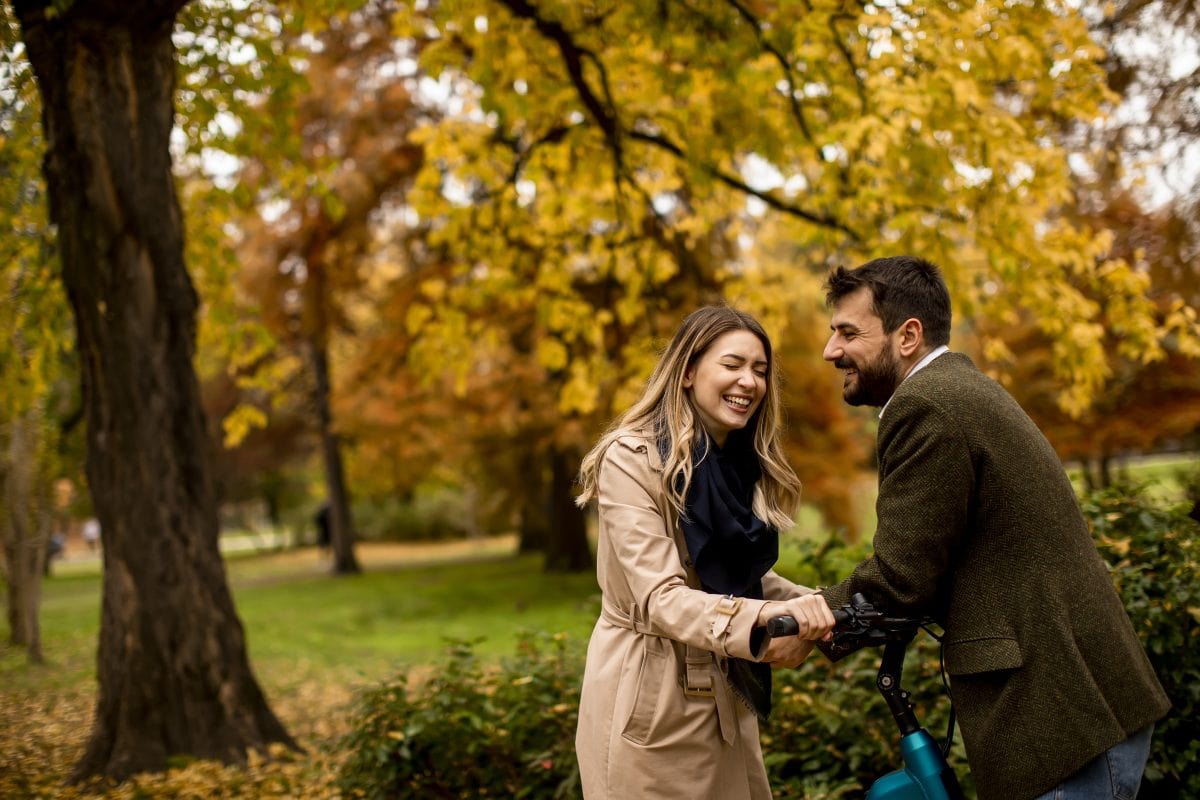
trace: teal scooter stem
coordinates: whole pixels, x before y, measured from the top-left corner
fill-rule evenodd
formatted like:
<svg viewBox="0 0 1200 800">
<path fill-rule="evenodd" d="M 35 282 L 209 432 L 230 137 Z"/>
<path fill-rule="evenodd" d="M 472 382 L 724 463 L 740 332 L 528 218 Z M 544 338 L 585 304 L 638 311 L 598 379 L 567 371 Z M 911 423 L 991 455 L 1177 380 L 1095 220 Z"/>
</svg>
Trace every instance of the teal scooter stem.
<svg viewBox="0 0 1200 800">
<path fill-rule="evenodd" d="M 905 767 L 887 774 L 875 781 L 866 795 L 867 800 L 952 800 L 963 796 L 953 773 L 948 771 L 938 746 L 928 732 L 923 729 L 901 738 L 901 749 Z M 947 785 L 946 774 L 953 783 L 953 788 Z"/>
<path fill-rule="evenodd" d="M 901 685 L 903 659 L 907 647 L 919 630 L 933 620 L 884 616 L 860 594 L 854 594 L 850 605 L 832 610 L 836 624 L 832 642 L 817 644 L 833 662 L 864 647 L 883 646 L 883 652 L 876 682 L 877 688 L 885 700 L 901 735 L 900 746 L 904 767 L 878 778 L 867 791 L 867 800 L 964 800 L 963 792 L 942 751 L 932 737 L 918 722 L 908 693 Z M 773 637 L 797 634 L 798 627 L 794 619 L 786 616 L 772 618 L 767 624 L 767 635 Z"/>
<path fill-rule="evenodd" d="M 963 794 L 955 774 L 948 764 L 941 750 L 929 733 L 919 725 L 907 691 L 900 684 L 904 653 L 916 630 L 914 628 L 892 632 L 887 640 L 877 677 L 877 688 L 885 699 L 902 737 L 900 743 L 904 767 L 885 775 L 874 782 L 868 792 L 866 800 L 961 800 Z"/>
</svg>

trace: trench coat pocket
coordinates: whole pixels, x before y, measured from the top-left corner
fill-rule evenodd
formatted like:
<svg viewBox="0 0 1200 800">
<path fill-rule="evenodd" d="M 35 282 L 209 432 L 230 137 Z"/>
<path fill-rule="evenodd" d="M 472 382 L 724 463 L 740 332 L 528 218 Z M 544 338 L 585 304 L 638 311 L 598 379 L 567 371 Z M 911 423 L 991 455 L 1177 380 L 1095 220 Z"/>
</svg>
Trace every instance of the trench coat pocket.
<svg viewBox="0 0 1200 800">
<path fill-rule="evenodd" d="M 646 744 L 650 739 L 663 686 L 668 671 L 669 663 L 666 653 L 652 646 L 647 646 L 643 653 L 636 686 L 636 692 L 630 714 L 622 732 L 623 737 L 632 742 L 642 745 Z"/>
<path fill-rule="evenodd" d="M 1009 637 L 988 637 L 975 639 L 946 642 L 944 648 L 944 662 L 947 673 L 954 675 L 969 675 L 1020 668 L 1024 662 L 1017 639 Z"/>
</svg>

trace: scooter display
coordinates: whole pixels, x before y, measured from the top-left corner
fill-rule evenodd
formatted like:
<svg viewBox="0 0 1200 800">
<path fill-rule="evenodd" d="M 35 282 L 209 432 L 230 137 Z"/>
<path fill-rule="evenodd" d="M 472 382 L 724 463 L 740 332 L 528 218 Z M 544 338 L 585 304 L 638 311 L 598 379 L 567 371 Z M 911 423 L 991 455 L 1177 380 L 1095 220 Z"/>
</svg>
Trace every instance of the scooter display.
<svg viewBox="0 0 1200 800">
<path fill-rule="evenodd" d="M 963 800 L 964 796 L 956 776 L 946 760 L 946 755 L 933 738 L 918 722 L 909 694 L 901 685 L 903 661 L 906 648 L 919 630 L 934 624 L 931 619 L 888 616 L 877 609 L 860 594 L 854 594 L 850 604 L 832 610 L 836 621 L 832 641 L 817 644 L 833 662 L 865 647 L 884 647 L 875 683 L 891 713 L 899 732 L 903 767 L 877 779 L 868 790 L 867 800 Z M 788 615 L 768 620 L 767 635 L 774 638 L 798 633 L 796 620 Z"/>
</svg>

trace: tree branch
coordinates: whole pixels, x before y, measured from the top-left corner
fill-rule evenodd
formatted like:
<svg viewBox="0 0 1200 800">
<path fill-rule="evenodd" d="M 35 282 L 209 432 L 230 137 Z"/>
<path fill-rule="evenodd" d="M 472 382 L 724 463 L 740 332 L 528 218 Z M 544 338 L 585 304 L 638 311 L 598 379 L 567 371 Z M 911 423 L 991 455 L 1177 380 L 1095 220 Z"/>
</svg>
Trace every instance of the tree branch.
<svg viewBox="0 0 1200 800">
<path fill-rule="evenodd" d="M 535 7 L 526 0 L 499 0 L 515 17 L 533 22 L 538 31 L 557 45 L 570 79 L 584 106 L 602 130 L 619 168 L 622 160 L 622 145 L 618 121 L 614 109 L 606 108 L 587 81 L 583 73 L 583 60 L 588 57 L 600 70 L 607 95 L 607 80 L 603 66 L 594 53 L 578 45 L 567 30 L 558 22 L 542 18 Z"/>
<path fill-rule="evenodd" d="M 797 90 L 793 77 L 794 68 L 790 61 L 785 54 L 766 39 L 761 20 L 756 16 L 738 0 L 726 0 L 754 30 L 758 42 L 762 48 L 774 57 L 779 64 L 784 74 L 788 89 L 788 99 L 792 114 L 806 139 L 813 144 L 813 138 L 796 96 Z"/>
<path fill-rule="evenodd" d="M 856 242 L 860 241 L 858 234 L 843 223 L 831 217 L 815 213 L 790 203 L 774 194 L 753 188 L 740 178 L 713 165 L 705 163 L 701 166 L 717 180 L 729 187 L 756 198 L 775 210 L 820 226 L 837 230 L 852 238 Z M 663 136 L 634 130 L 627 133 L 630 138 L 651 144 L 682 159 L 686 159 L 686 153 L 681 147 Z"/>
<path fill-rule="evenodd" d="M 526 0 L 498 0 L 517 17 L 533 22 L 538 32 L 556 44 L 563 59 L 570 79 L 586 109 L 600 127 L 613 153 L 616 170 L 615 175 L 619 187 L 623 176 L 628 174 L 623 164 L 623 139 L 627 137 L 651 144 L 685 161 L 687 157 L 685 150 L 662 135 L 623 129 L 619 121 L 603 65 L 594 52 L 577 44 L 570 33 L 560 23 L 539 17 L 538 9 Z M 712 164 L 704 163 L 703 168 L 720 182 L 747 195 L 757 198 L 773 209 L 820 226 L 840 231 L 857 243 L 861 239 L 852 229 L 834 218 L 803 209 L 770 193 L 755 189 L 737 176 L 724 171 Z M 591 60 L 600 72 L 605 97 L 603 102 L 588 83 L 583 73 L 583 59 Z"/>
</svg>

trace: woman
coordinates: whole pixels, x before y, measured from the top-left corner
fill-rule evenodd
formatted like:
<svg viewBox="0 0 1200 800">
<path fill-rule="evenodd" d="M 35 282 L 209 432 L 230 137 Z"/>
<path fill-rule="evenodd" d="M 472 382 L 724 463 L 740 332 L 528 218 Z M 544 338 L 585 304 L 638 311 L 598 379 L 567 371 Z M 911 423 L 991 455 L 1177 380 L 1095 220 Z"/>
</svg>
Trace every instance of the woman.
<svg viewBox="0 0 1200 800">
<path fill-rule="evenodd" d="M 589 642 L 576 743 L 584 795 L 587 800 L 655 798 L 730 800 L 771 797 L 759 744 L 758 721 L 770 711 L 770 666 L 798 666 L 834 624 L 823 598 L 770 572 L 778 554 L 778 529 L 789 527 L 800 483 L 785 461 L 779 441 L 779 398 L 769 339 L 756 319 L 727 307 L 705 307 L 691 314 L 679 328 L 638 401 L 608 429 L 582 463 L 580 505 L 596 498 L 599 507 L 598 580 L 603 593 L 602 611 Z M 791 614 L 800 622 L 800 636 L 766 640 L 762 627 L 771 616 Z"/>
</svg>

